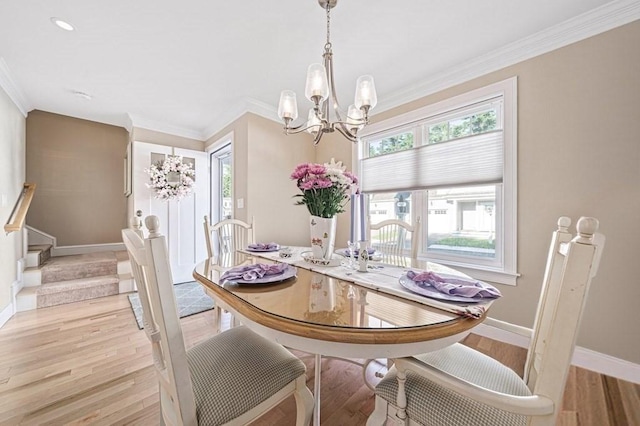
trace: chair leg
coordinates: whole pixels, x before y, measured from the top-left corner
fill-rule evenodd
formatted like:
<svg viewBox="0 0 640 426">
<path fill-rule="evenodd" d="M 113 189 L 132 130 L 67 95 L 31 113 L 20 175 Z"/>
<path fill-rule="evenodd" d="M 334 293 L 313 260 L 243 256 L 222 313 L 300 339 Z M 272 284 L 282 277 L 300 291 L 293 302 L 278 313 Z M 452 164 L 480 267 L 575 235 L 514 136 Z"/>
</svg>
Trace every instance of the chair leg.
<svg viewBox="0 0 640 426">
<path fill-rule="evenodd" d="M 306 385 L 306 377 L 304 375 L 296 379 L 296 389 L 294 393 L 296 404 L 296 426 L 308 426 L 310 423 L 314 409 L 314 398 L 311 392 Z"/>
<path fill-rule="evenodd" d="M 375 406 L 374 410 L 368 418 L 367 421 L 366 426 L 381 426 L 385 425 L 387 419 L 388 409 L 388 405 L 387 401 L 377 395 L 375 398 Z"/>
<path fill-rule="evenodd" d="M 221 332 L 222 324 L 222 310 L 218 305 L 214 306 L 214 328 L 217 335 Z"/>
</svg>

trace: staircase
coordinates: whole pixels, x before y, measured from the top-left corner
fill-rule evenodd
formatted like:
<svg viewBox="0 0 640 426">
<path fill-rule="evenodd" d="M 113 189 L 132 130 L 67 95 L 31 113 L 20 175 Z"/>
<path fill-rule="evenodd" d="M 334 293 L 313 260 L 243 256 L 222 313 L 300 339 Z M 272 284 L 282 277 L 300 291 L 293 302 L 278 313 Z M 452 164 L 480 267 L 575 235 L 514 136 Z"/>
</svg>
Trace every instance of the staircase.
<svg viewBox="0 0 640 426">
<path fill-rule="evenodd" d="M 23 289 L 16 295 L 17 311 L 23 311 L 70 303 L 112 295 L 134 290 L 129 263 L 126 251 L 109 251 L 66 256 L 50 257 L 51 245 L 30 245 L 27 257 L 26 268 L 23 275 Z"/>
</svg>

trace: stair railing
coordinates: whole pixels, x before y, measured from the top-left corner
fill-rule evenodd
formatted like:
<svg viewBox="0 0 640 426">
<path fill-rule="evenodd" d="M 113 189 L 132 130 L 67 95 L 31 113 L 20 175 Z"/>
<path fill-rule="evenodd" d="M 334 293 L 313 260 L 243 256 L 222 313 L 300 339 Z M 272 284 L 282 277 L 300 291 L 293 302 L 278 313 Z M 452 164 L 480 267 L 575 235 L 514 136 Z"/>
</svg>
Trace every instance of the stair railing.
<svg viewBox="0 0 640 426">
<path fill-rule="evenodd" d="M 6 234 L 16 231 L 20 231 L 24 225 L 27 213 L 34 195 L 36 184 L 34 183 L 24 183 L 23 189 L 20 193 L 9 218 L 4 227 Z"/>
</svg>

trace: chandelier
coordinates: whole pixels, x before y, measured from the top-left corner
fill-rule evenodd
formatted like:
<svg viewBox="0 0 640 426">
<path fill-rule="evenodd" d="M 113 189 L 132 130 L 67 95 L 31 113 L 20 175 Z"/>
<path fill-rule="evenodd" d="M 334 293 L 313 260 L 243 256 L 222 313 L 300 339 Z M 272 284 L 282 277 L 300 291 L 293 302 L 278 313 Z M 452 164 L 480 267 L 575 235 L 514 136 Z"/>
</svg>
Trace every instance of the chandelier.
<svg viewBox="0 0 640 426">
<path fill-rule="evenodd" d="M 311 134 L 314 138 L 314 144 L 318 144 L 324 134 L 337 131 L 352 142 L 357 142 L 357 134 L 369 121 L 369 111 L 375 107 L 377 100 L 373 77 L 369 75 L 360 76 L 357 80 L 354 104 L 349 106 L 346 113 L 340 108 L 336 94 L 335 83 L 333 72 L 333 60 L 332 45 L 330 39 L 330 10 L 336 6 L 338 0 L 318 0 L 321 7 L 326 10 L 326 42 L 323 55 L 323 64 L 317 63 L 311 64 L 308 68 L 305 91 L 305 96 L 315 105 L 309 110 L 307 121 L 297 126 L 292 126 L 298 115 L 296 92 L 289 90 L 282 91 L 278 109 L 278 115 L 284 122 L 284 128 L 285 134 L 293 134 L 305 131 Z"/>
</svg>

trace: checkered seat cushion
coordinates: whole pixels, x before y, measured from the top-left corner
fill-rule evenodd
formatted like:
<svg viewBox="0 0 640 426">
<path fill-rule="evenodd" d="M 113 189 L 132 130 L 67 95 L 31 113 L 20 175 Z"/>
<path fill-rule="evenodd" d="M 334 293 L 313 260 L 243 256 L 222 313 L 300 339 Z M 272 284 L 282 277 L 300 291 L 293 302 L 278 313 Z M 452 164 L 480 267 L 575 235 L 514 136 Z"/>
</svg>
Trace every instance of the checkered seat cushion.
<svg viewBox="0 0 640 426">
<path fill-rule="evenodd" d="M 490 426 L 525 425 L 527 420 L 526 416 L 513 414 L 466 398 L 431 381 L 407 370 L 406 390 L 407 402 L 407 414 L 410 419 L 427 426 Z M 441 350 L 417 356 L 415 358 L 440 370 L 467 381 L 492 390 L 518 396 L 530 396 L 531 392 L 521 378 L 512 370 L 495 360 L 479 352 L 460 344 L 455 344 Z M 376 386 L 376 394 L 395 406 L 398 387 L 395 368 L 392 368 L 382 381 Z"/>
<path fill-rule="evenodd" d="M 230 329 L 190 349 L 187 353 L 189 368 L 193 385 L 197 416 L 199 425 L 217 425 L 225 423 L 237 417 L 265 400 L 306 371 L 305 365 L 285 348 L 266 339 L 241 326 Z"/>
</svg>

